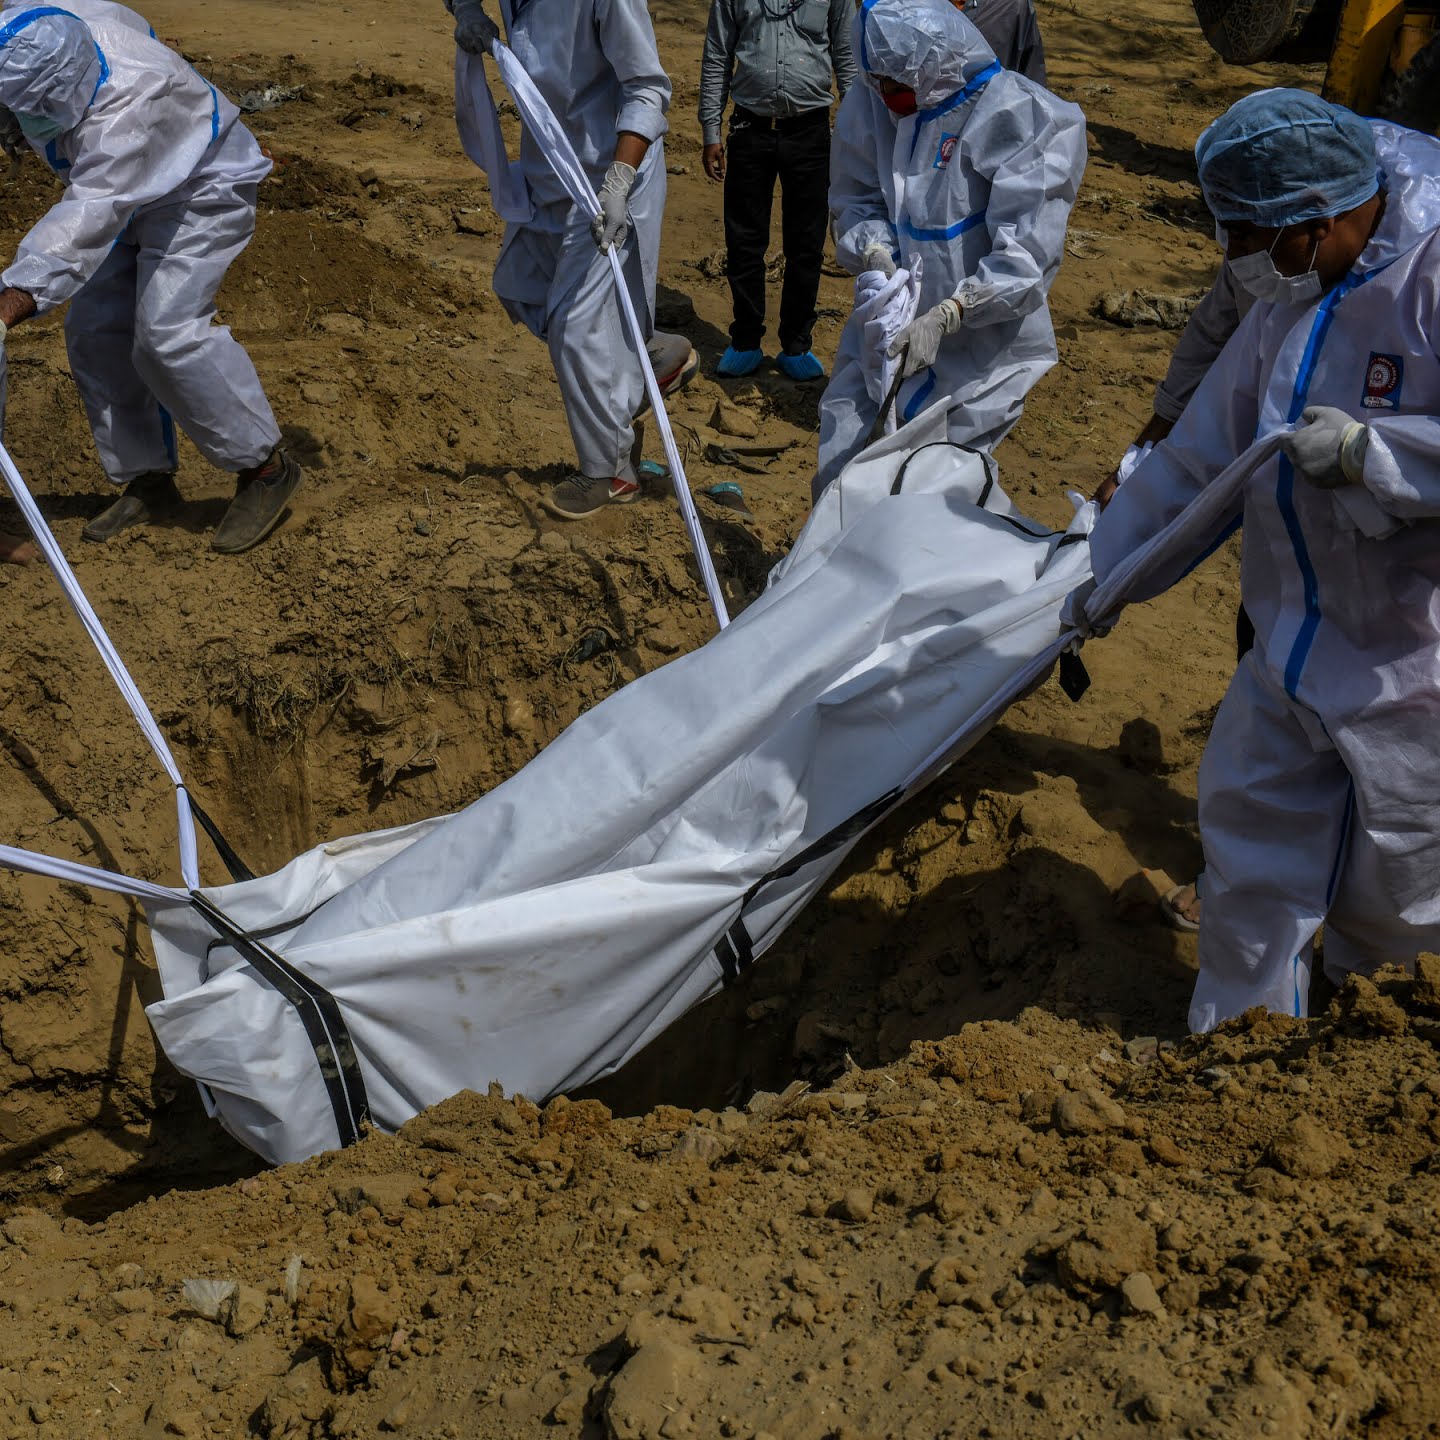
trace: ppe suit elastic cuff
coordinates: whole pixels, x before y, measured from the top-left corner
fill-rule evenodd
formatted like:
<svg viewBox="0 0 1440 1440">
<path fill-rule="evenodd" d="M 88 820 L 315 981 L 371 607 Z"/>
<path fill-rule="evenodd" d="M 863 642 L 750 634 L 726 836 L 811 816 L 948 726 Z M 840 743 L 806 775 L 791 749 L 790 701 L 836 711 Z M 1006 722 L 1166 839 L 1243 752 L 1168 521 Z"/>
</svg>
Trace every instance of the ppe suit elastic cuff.
<svg viewBox="0 0 1440 1440">
<path fill-rule="evenodd" d="M 968 324 L 981 324 L 986 323 L 983 312 L 987 298 L 984 287 L 968 279 L 963 281 L 951 297 L 962 310 L 964 322 Z M 992 320 L 998 317 L 992 316 Z"/>
<path fill-rule="evenodd" d="M 881 247 L 892 253 L 898 248 L 896 235 L 889 227 L 881 223 L 865 223 L 836 238 L 836 253 L 847 266 L 851 266 L 851 256 L 859 268 L 863 268 L 862 258 L 867 250 L 873 247 Z"/>
<path fill-rule="evenodd" d="M 1359 483 L 1363 480 L 1364 463 L 1369 441 L 1369 427 L 1362 422 L 1352 422 L 1343 433 L 1340 449 L 1340 465 L 1347 479 L 1352 483 Z"/>
<path fill-rule="evenodd" d="M 27 265 L 27 261 L 23 258 L 0 276 L 0 289 L 14 288 L 29 294 L 37 306 L 36 315 L 42 315 L 61 304 L 80 288 L 79 284 L 57 297 L 50 297 L 45 294 L 45 280 L 40 265 Z"/>
<path fill-rule="evenodd" d="M 663 112 L 653 104 L 645 101 L 632 101 L 621 107 L 617 122 L 617 132 L 635 133 L 653 144 L 668 132 L 668 123 Z"/>
<path fill-rule="evenodd" d="M 1185 402 L 1172 397 L 1163 381 L 1156 389 L 1153 404 L 1153 413 L 1162 420 L 1172 423 L 1178 422 L 1185 408 Z"/>
</svg>

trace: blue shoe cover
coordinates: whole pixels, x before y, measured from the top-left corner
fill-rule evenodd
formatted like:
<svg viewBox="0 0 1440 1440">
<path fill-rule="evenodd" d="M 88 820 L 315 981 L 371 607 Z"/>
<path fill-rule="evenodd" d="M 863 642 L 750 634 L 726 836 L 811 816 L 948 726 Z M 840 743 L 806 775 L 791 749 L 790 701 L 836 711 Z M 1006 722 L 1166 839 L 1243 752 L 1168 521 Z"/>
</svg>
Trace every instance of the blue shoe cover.
<svg viewBox="0 0 1440 1440">
<path fill-rule="evenodd" d="M 824 378 L 826 372 L 823 365 L 811 350 L 799 355 L 794 355 L 783 353 L 776 357 L 776 365 L 789 379 L 796 381 L 808 381 Z"/>
<path fill-rule="evenodd" d="M 758 370 L 764 359 L 763 351 L 759 349 L 738 351 L 732 346 L 728 346 L 717 366 L 717 374 L 724 377 L 737 378 L 747 376 Z"/>
</svg>

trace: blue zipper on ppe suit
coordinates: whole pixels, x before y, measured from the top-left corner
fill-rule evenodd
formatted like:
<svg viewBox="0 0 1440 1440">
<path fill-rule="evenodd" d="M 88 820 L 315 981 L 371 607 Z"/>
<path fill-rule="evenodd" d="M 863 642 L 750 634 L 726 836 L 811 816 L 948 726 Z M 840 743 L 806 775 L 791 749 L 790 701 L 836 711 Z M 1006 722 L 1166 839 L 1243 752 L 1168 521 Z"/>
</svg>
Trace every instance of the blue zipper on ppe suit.
<svg viewBox="0 0 1440 1440">
<path fill-rule="evenodd" d="M 1287 696 L 1298 703 L 1297 688 L 1322 616 L 1318 593 L 1318 579 L 1305 541 L 1294 499 L 1295 476 L 1292 461 L 1282 453 L 1279 459 L 1276 501 L 1302 578 L 1305 613 L 1285 667 L 1283 682 Z M 1362 275 L 1349 273 L 1321 301 L 1303 352 L 1286 420 L 1294 426 L 1307 406 L 1308 394 L 1336 308 L 1345 296 L 1362 286 L 1387 267 L 1381 266 Z M 1340 830 L 1341 836 L 1328 881 L 1326 897 L 1327 910 L 1334 897 L 1348 845 L 1348 834 L 1354 806 L 1353 783 L 1348 790 Z M 1297 1017 L 1304 1011 L 1299 981 L 1299 955 L 1292 960 L 1293 1012 Z"/>
<path fill-rule="evenodd" d="M 1291 460 L 1282 453 L 1279 459 L 1276 501 L 1302 578 L 1305 614 L 1285 666 L 1283 684 L 1288 697 L 1296 701 L 1299 682 L 1322 616 L 1318 593 L 1318 579 L 1310 557 L 1294 500 L 1295 475 Z M 1375 277 L 1386 267 L 1380 266 L 1363 274 L 1349 273 L 1321 300 L 1303 353 L 1293 390 L 1286 421 L 1292 426 L 1299 420 L 1308 402 L 1308 392 L 1336 309 L 1343 298 Z"/>
</svg>

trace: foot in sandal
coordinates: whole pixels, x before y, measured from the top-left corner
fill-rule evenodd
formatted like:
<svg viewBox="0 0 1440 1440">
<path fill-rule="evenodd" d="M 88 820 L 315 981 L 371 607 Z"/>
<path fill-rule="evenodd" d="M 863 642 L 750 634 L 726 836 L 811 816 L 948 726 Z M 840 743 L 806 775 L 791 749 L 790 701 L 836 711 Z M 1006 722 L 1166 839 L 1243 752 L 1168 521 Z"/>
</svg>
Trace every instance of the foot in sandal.
<svg viewBox="0 0 1440 1440">
<path fill-rule="evenodd" d="M 1160 902 L 1162 911 L 1168 923 L 1176 929 L 1188 932 L 1198 932 L 1200 927 L 1201 903 L 1197 877 L 1197 883 L 1176 886 L 1165 895 Z"/>
</svg>

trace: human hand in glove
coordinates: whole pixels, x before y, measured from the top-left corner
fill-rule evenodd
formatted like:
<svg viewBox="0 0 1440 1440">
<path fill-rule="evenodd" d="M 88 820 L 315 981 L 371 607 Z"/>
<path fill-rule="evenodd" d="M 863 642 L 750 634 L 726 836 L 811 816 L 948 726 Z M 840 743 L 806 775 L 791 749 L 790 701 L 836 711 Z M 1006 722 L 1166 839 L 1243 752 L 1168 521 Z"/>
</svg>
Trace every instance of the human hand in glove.
<svg viewBox="0 0 1440 1440">
<path fill-rule="evenodd" d="M 1060 619 L 1062 630 L 1075 630 L 1082 640 L 1093 638 L 1102 638 L 1109 634 L 1111 626 L 1092 622 L 1086 612 L 1086 608 L 1097 587 L 1097 581 L 1092 577 L 1069 593 L 1062 605 Z"/>
<path fill-rule="evenodd" d="M 1295 468 L 1307 481 L 1321 488 L 1331 489 L 1361 481 L 1370 428 L 1362 422 L 1355 421 L 1345 411 L 1329 406 L 1311 406 L 1303 411 L 1296 430 L 1282 439 L 1281 447 Z"/>
<path fill-rule="evenodd" d="M 591 222 L 592 235 L 602 254 L 613 245 L 622 246 L 627 236 L 629 227 L 628 200 L 637 178 L 637 168 L 621 161 L 613 161 L 609 167 L 599 194 L 600 212 Z"/>
<path fill-rule="evenodd" d="M 903 364 L 903 376 L 908 377 L 934 364 L 938 355 L 941 342 L 959 328 L 963 309 L 955 299 L 949 298 L 933 308 L 918 316 L 895 337 L 888 350 L 889 357 L 895 359 L 907 351 Z"/>
<path fill-rule="evenodd" d="M 454 35 L 457 46 L 469 54 L 478 56 L 491 53 L 495 42 L 500 38 L 499 29 L 486 13 L 481 0 L 446 0 L 456 20 Z"/>
<path fill-rule="evenodd" d="M 862 253 L 862 266 L 865 271 L 878 270 L 885 274 L 887 278 L 895 276 L 897 268 L 890 247 L 880 242 L 874 242 L 866 247 Z"/>
</svg>

